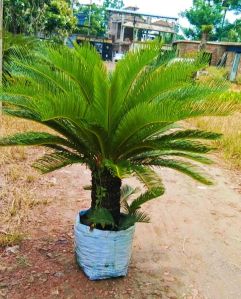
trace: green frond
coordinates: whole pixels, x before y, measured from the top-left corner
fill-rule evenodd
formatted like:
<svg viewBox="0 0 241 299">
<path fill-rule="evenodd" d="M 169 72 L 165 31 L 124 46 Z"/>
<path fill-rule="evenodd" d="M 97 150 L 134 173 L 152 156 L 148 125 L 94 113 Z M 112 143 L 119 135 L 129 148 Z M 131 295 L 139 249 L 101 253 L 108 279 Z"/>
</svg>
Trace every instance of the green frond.
<svg viewBox="0 0 241 299">
<path fill-rule="evenodd" d="M 161 49 L 153 45 L 149 45 L 144 49 L 137 50 L 133 52 L 132 51 L 128 52 L 124 59 L 120 61 L 117 65 L 115 70 L 112 76 L 110 93 L 110 97 L 109 106 L 112 112 L 110 116 L 109 122 L 111 127 L 116 124 L 119 120 L 119 113 L 123 114 L 123 108 L 127 103 L 127 99 L 132 90 L 135 86 L 139 78 L 141 79 L 146 72 L 146 70 L 148 67 L 155 59 L 158 55 Z"/>
<path fill-rule="evenodd" d="M 3 113 L 7 115 L 16 117 L 20 118 L 34 121 L 39 122 L 41 122 L 41 120 L 38 114 L 35 113 L 26 109 L 12 109 L 5 107 L 2 108 Z"/>
<path fill-rule="evenodd" d="M 158 187 L 160 188 L 152 188 L 151 190 L 144 193 L 139 196 L 139 197 L 132 201 L 130 205 L 129 206 L 129 213 L 131 214 L 135 213 L 136 210 L 140 209 L 143 204 L 160 196 L 164 194 L 164 188 L 162 187 Z"/>
<path fill-rule="evenodd" d="M 129 185 L 123 185 L 121 188 L 121 201 L 129 200 L 128 199 L 129 197 L 133 195 L 139 191 L 138 188 L 134 188 Z"/>
<path fill-rule="evenodd" d="M 136 156 L 149 152 L 151 153 L 154 151 L 165 151 L 170 150 L 183 151 L 195 153 L 201 153 L 201 154 L 210 152 L 210 151 L 214 150 L 214 147 L 212 146 L 207 145 L 201 142 L 190 140 L 181 140 L 183 139 L 177 140 L 164 141 L 162 142 L 157 139 L 152 141 L 147 141 L 135 146 L 136 147 L 131 147 L 125 151 L 122 155 L 122 159 L 131 159 Z"/>
<path fill-rule="evenodd" d="M 167 134 L 159 135 L 156 136 L 152 139 L 156 139 L 159 141 L 165 141 L 181 139 L 199 139 L 214 140 L 219 139 L 223 135 L 218 133 L 205 131 L 197 130 L 177 130 L 177 131 Z"/>
<path fill-rule="evenodd" d="M 150 222 L 150 218 L 146 213 L 139 211 L 137 211 L 133 214 L 128 214 L 124 216 L 126 217 L 121 218 L 120 224 L 119 225 L 119 229 L 121 230 L 125 230 L 134 225 L 138 222 L 143 223 L 148 223 Z"/>
<path fill-rule="evenodd" d="M 131 175 L 132 169 L 130 164 L 129 161 L 122 161 L 114 162 L 110 160 L 105 159 L 102 163 L 102 166 L 106 167 L 112 174 L 114 176 L 118 177 L 122 179 Z"/>
<path fill-rule="evenodd" d="M 212 181 L 203 174 L 203 172 L 194 165 L 190 163 L 172 159 L 155 159 L 147 163 L 149 165 L 164 167 L 170 168 L 176 170 L 189 176 L 197 181 L 207 185 L 212 185 L 213 183 Z"/>
<path fill-rule="evenodd" d="M 110 97 L 109 92 L 110 84 L 108 78 L 105 73 L 105 69 L 104 71 L 103 68 L 96 67 L 94 70 L 94 83 L 93 81 L 94 94 L 92 107 L 93 108 L 88 110 L 88 114 L 87 116 L 90 120 L 90 122 L 102 124 L 106 131 L 108 131 L 109 127 L 109 119 L 111 111 L 109 109 L 109 105 Z"/>
<path fill-rule="evenodd" d="M 162 128 L 176 122 L 198 116 L 213 115 L 221 115 L 227 113 L 228 111 L 232 111 L 232 104 L 225 102 L 217 101 L 213 104 L 210 100 L 198 101 L 194 101 L 190 98 L 183 102 L 180 100 L 166 100 L 157 104 L 153 103 L 141 103 L 134 107 L 133 109 L 129 110 L 121 120 L 115 132 L 113 143 L 113 151 L 117 149 L 116 155 L 125 152 L 125 147 L 132 145 L 132 140 L 135 140 L 135 136 L 141 133 L 144 129 L 154 125 L 158 125 Z"/>
<path fill-rule="evenodd" d="M 133 200 L 131 204 L 128 204 L 127 199 L 123 200 L 125 209 L 126 211 L 127 209 L 129 214 L 133 214 L 136 210 L 140 209 L 141 205 L 157 197 L 161 196 L 164 192 L 165 190 L 160 177 L 149 167 L 147 167 L 136 165 L 132 165 L 132 170 L 133 170 L 136 177 L 144 184 L 148 191 L 147 191 L 134 200 Z"/>
<path fill-rule="evenodd" d="M 81 157 L 77 155 L 66 150 L 62 151 L 57 151 L 53 153 L 47 154 L 46 154 L 41 158 L 36 161 L 32 166 L 39 171 L 44 174 L 57 170 L 66 166 L 71 165 L 77 163 L 81 163 L 81 164 L 85 163 L 84 159 Z"/>
<path fill-rule="evenodd" d="M 25 133 L 21 133 L 10 136 L 0 138 L 0 146 L 12 146 L 25 145 L 23 146 L 30 145 L 41 145 L 54 144 L 58 144 L 66 146 L 71 146 L 71 145 L 67 140 L 62 138 L 58 136 L 52 135 L 48 133 L 34 132 L 27 132 Z"/>
<path fill-rule="evenodd" d="M 143 76 L 142 81 L 140 80 L 131 94 L 129 96 L 128 110 L 132 108 L 137 104 L 141 102 L 151 102 L 159 98 L 163 94 L 167 93 L 172 94 L 178 90 L 182 89 L 184 90 L 188 90 L 188 88 L 192 87 L 193 79 L 193 73 L 198 70 L 194 64 L 183 63 L 179 65 L 173 65 L 167 66 L 163 65 L 152 72 L 148 72 L 146 76 Z"/>
<path fill-rule="evenodd" d="M 125 217 L 122 217 L 120 220 L 119 227 L 118 225 L 119 230 L 125 230 L 133 226 L 134 226 L 137 221 L 136 222 L 136 217 L 133 215 L 125 215 Z"/>
<path fill-rule="evenodd" d="M 141 183 L 143 183 L 146 188 L 150 191 L 153 189 L 164 189 L 161 178 L 157 175 L 155 171 L 153 171 L 150 167 L 146 166 L 138 165 L 132 165 L 131 167 L 135 175 Z"/>
<path fill-rule="evenodd" d="M 135 222 L 144 223 L 150 223 L 150 219 L 149 215 L 148 215 L 144 212 L 137 210 L 133 215 L 135 218 Z"/>
<path fill-rule="evenodd" d="M 180 157 L 185 158 L 199 162 L 205 164 L 212 164 L 213 162 L 212 160 L 204 156 L 191 152 L 183 152 L 179 150 L 157 150 L 153 151 L 148 151 L 138 155 L 137 156 L 132 158 L 132 161 L 136 161 L 138 163 L 147 163 L 153 160 L 153 158 L 165 158 L 169 156 L 172 156 L 173 158 Z"/>
<path fill-rule="evenodd" d="M 109 226 L 115 227 L 115 223 L 112 215 L 107 209 L 103 208 L 96 208 L 95 210 L 91 210 L 89 214 L 88 215 L 88 220 L 93 226 L 101 225 L 102 228 L 106 228 L 104 227 Z"/>
<path fill-rule="evenodd" d="M 121 199 L 120 197 L 121 205 L 122 209 L 123 207 L 124 212 L 129 213 L 129 205 L 128 201 L 130 197 L 137 193 L 139 190 L 138 188 L 134 188 L 128 185 L 123 185 L 121 188 Z"/>
</svg>

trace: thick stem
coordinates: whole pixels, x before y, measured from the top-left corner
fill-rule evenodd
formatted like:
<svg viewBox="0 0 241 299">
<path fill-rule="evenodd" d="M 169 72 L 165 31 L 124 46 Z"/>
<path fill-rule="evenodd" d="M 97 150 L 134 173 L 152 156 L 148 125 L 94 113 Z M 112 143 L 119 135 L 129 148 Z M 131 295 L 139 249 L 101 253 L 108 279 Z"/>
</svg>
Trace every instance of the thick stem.
<svg viewBox="0 0 241 299">
<path fill-rule="evenodd" d="M 112 215 L 116 224 L 119 225 L 120 215 L 120 200 L 121 190 L 120 192 L 121 184 L 121 179 L 113 176 L 109 170 L 105 168 L 106 169 L 98 169 L 92 170 L 92 183 L 91 200 L 92 198 L 91 207 L 93 209 L 99 207 L 106 208 Z"/>
</svg>

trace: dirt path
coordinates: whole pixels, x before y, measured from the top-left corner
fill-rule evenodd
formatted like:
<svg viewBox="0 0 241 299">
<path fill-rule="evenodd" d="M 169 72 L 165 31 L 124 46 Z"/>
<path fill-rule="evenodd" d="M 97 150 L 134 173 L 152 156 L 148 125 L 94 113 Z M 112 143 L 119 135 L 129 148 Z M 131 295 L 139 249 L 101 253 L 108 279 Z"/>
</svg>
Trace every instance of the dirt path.
<svg viewBox="0 0 241 299">
<path fill-rule="evenodd" d="M 90 191 L 84 191 L 83 186 L 89 184 L 90 174 L 84 167 L 72 166 L 45 177 L 43 182 L 35 191 L 44 197 L 53 199 L 50 205 L 35 207 L 35 216 L 31 218 L 25 230 L 28 237 L 15 251 L 0 249 L 0 298 L 17 299 L 24 299 L 59 298 L 63 299 L 136 298 L 173 298 L 200 299 L 204 298 L 213 299 L 237 299 L 241 297 L 241 180 L 239 176 L 217 166 L 208 169 L 216 180 L 216 185 L 212 187 L 204 187 L 188 178 L 167 169 L 161 171 L 167 190 L 165 196 L 145 205 L 145 209 L 149 210 L 152 220 L 152 224 L 141 224 L 137 225 L 133 250 L 133 256 L 128 277 L 120 279 L 97 282 L 90 282 L 77 267 L 74 261 L 72 232 L 74 219 L 78 210 L 89 206 Z M 51 182 L 50 186 L 45 183 Z M 135 184 L 135 180 L 130 181 Z"/>
</svg>

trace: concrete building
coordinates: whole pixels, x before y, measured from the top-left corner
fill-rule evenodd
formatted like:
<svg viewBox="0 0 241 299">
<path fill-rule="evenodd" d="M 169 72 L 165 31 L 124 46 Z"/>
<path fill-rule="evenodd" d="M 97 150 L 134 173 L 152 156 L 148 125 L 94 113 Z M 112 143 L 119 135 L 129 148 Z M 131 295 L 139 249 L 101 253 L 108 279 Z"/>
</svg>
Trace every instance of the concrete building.
<svg viewBox="0 0 241 299">
<path fill-rule="evenodd" d="M 142 43 L 155 38 L 158 37 L 163 40 L 171 43 L 174 39 L 176 31 L 177 18 L 173 17 L 169 17 L 158 15 L 154 15 L 146 13 L 139 12 L 138 7 L 128 7 L 124 9 L 107 9 L 109 13 L 108 32 L 108 37 L 112 40 L 113 44 L 113 48 L 115 52 L 124 53 L 129 50 L 132 45 L 135 44 Z"/>
<path fill-rule="evenodd" d="M 230 80 L 235 82 L 236 77 L 240 74 L 241 76 L 241 43 L 229 42 L 207 42 L 205 46 L 205 50 L 204 51 L 210 55 L 210 65 L 218 66 L 223 67 L 227 67 L 230 71 Z M 200 41 L 178 40 L 180 41 L 173 41 L 173 45 L 176 49 L 178 57 L 190 57 L 194 54 L 198 52 L 200 47 Z"/>
</svg>

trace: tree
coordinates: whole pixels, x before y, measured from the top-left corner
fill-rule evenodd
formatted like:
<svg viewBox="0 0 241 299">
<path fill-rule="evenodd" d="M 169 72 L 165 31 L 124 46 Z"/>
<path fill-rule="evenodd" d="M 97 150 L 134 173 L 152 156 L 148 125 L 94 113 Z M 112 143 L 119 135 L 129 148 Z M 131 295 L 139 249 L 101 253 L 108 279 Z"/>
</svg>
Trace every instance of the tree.
<svg viewBox="0 0 241 299">
<path fill-rule="evenodd" d="M 222 6 L 222 8 L 228 11 L 235 11 L 233 12 L 237 13 L 241 11 L 241 1 L 239 0 L 214 0 L 214 3 Z"/>
<path fill-rule="evenodd" d="M 72 13 L 69 1 L 65 0 L 29 0 L 31 1 L 23 0 L 5 0 L 4 19 L 4 26 L 5 30 L 15 34 L 38 35 L 45 35 L 49 36 L 55 34 L 62 36 L 66 35 L 74 29 L 76 24 L 76 20 Z"/>
<path fill-rule="evenodd" d="M 223 40 L 238 42 L 241 42 L 241 19 L 237 19 L 234 24 L 230 24 L 226 26 L 230 27 L 225 30 L 225 34 L 223 36 Z"/>
<path fill-rule="evenodd" d="M 103 6 L 106 10 L 106 8 L 111 8 L 120 9 L 124 7 L 124 3 L 123 0 L 104 0 L 103 2 Z"/>
<path fill-rule="evenodd" d="M 48 6 L 46 10 L 45 21 L 46 19 L 45 29 L 45 33 L 50 35 L 54 34 L 58 34 L 61 36 L 67 36 L 69 32 L 70 33 L 75 29 L 76 23 L 76 19 L 73 15 L 73 13 L 69 3 L 65 0 L 52 0 Z"/>
<path fill-rule="evenodd" d="M 84 16 L 85 20 L 83 25 L 85 26 L 79 28 L 78 32 L 87 35 L 101 37 L 105 36 L 106 30 L 103 7 L 95 4 L 90 5 L 92 6 L 83 6 L 79 9 L 78 13 L 80 13 Z"/>
<path fill-rule="evenodd" d="M 189 9 L 182 13 L 182 16 L 186 17 L 190 23 L 194 27 L 188 28 L 184 28 L 184 32 L 188 38 L 199 39 L 201 38 L 202 30 L 201 31 L 202 26 L 212 25 L 214 29 L 210 37 L 211 40 L 216 40 L 221 39 L 225 36 L 228 36 L 228 30 L 234 29 L 232 25 L 226 19 L 226 15 L 228 11 L 232 11 L 236 13 L 241 10 L 241 0 L 193 0 L 193 6 Z"/>
<path fill-rule="evenodd" d="M 190 23 L 193 27 L 188 29 L 184 29 L 184 33 L 190 38 L 196 39 L 200 39 L 201 38 L 202 30 L 202 26 L 205 25 L 213 25 L 215 31 L 220 24 L 222 19 L 222 8 L 220 4 L 211 4 L 210 1 L 204 0 L 195 0 L 194 2 L 193 0 L 193 5 L 190 9 L 185 11 L 182 15 L 187 18 Z"/>
<path fill-rule="evenodd" d="M 203 163 L 212 162 L 203 155 L 213 149 L 205 143 L 209 140 L 220 138 L 219 134 L 183 128 L 174 124 L 189 118 L 208 115 L 222 115 L 232 108 L 219 95 L 223 90 L 221 86 L 197 84 L 192 75 L 203 65 L 187 62 L 166 63 L 166 56 L 160 56 L 160 48 L 152 45 L 135 52 L 129 52 L 123 60 L 119 62 L 114 72 L 110 75 L 96 50 L 87 45 L 73 49 L 62 47 L 40 47 L 36 53 L 23 56 L 17 54 L 11 57 L 11 62 L 8 66 L 12 75 L 17 77 L 14 85 L 6 84 L 2 96 L 3 101 L 8 104 L 3 108 L 6 114 L 40 123 L 56 131 L 56 133 L 34 132 L 27 132 L 0 138 L 0 146 L 38 145 L 50 150 L 34 163 L 34 167 L 43 173 L 47 173 L 75 163 L 85 164 L 92 172 L 91 212 L 96 212 L 90 216 L 88 224 L 103 225 L 103 210 L 107 222 L 117 229 L 124 226 L 120 221 L 121 190 L 122 178 L 135 175 L 146 187 L 146 191 L 130 203 L 124 201 L 124 206 L 133 221 L 142 204 L 163 194 L 164 188 L 161 178 L 155 173 L 154 167 L 167 167 L 181 172 L 200 182 L 208 185 L 212 183 L 192 161 Z"/>
<path fill-rule="evenodd" d="M 107 27 L 108 23 L 108 12 L 105 10 L 108 8 L 115 8 L 119 9 L 123 7 L 124 5 L 123 1 L 121 0 L 104 0 L 102 6 L 99 6 L 95 4 L 87 5 L 89 6 L 85 5 L 80 6 L 77 13 L 81 13 L 85 18 L 84 25 L 79 31 L 81 33 L 99 37 L 103 37 L 106 36 Z"/>
</svg>

